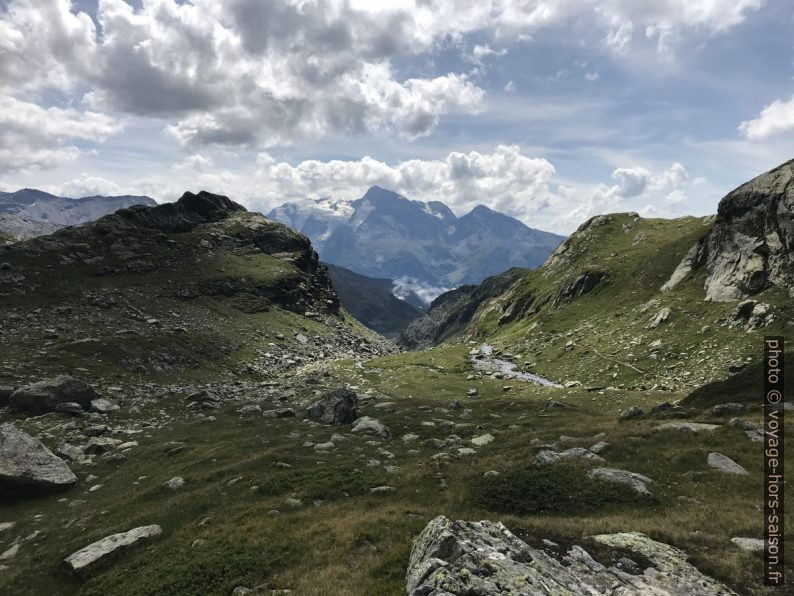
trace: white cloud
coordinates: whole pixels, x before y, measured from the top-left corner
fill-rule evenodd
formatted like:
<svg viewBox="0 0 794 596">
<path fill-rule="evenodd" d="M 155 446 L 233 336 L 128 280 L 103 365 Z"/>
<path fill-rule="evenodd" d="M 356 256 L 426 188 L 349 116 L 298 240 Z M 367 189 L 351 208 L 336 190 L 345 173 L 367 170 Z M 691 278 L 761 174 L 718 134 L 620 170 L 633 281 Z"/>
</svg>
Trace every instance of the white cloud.
<svg viewBox="0 0 794 596">
<path fill-rule="evenodd" d="M 739 126 L 740 132 L 746 137 L 753 140 L 762 139 L 788 131 L 794 130 L 794 94 L 788 101 L 776 100 L 765 107 L 763 109 L 757 118 L 742 122 Z"/>
<path fill-rule="evenodd" d="M 108 196 L 124 194 L 121 188 L 116 183 L 101 177 L 88 175 L 87 173 L 82 173 L 79 177 L 72 180 L 60 187 L 60 195 L 75 198 L 100 195 Z"/>
<path fill-rule="evenodd" d="M 709 34 L 733 27 L 761 5 L 763 0 L 661 0 L 651 4 L 625 0 L 424 0 L 381 3 L 339 0 L 288 1 L 232 0 L 144 0 L 138 9 L 123 0 L 98 0 L 98 29 L 87 14 L 74 11 L 69 0 L 10 0 L 0 15 L 0 90 L 15 93 L 55 89 L 83 94 L 86 107 L 163 119 L 171 135 L 185 146 L 220 145 L 276 146 L 330 133 L 355 134 L 395 134 L 410 140 L 430 133 L 444 114 L 476 112 L 482 105 L 484 92 L 461 73 L 444 72 L 420 78 L 401 78 L 392 69 L 392 60 L 427 53 L 449 40 L 456 44 L 469 33 L 491 40 L 527 39 L 539 29 L 584 19 L 603 31 L 608 46 L 625 53 L 637 26 L 661 38 L 683 31 Z M 504 53 L 484 41 L 474 47 L 474 60 Z M 72 151 L 47 148 L 53 157 L 72 155 Z M 48 162 L 38 147 L 40 157 L 25 161 Z"/>
<path fill-rule="evenodd" d="M 131 185 L 113 185 L 112 194 L 145 194 L 160 200 L 174 200 L 187 190 L 206 190 L 229 196 L 250 209 L 267 213 L 271 209 L 286 202 L 327 197 L 349 200 L 359 198 L 373 184 L 390 189 L 410 198 L 443 201 L 461 216 L 480 204 L 515 217 L 533 227 L 568 234 L 587 218 L 602 213 L 636 210 L 639 204 L 646 203 L 669 215 L 674 214 L 674 206 L 686 199 L 685 188 L 671 187 L 671 180 L 682 186 L 686 181 L 680 174 L 684 167 L 677 163 L 666 169 L 650 170 L 640 167 L 616 169 L 613 173 L 614 184 L 575 184 L 555 185 L 555 168 L 548 160 L 525 155 L 517 145 L 499 145 L 490 152 L 452 152 L 440 159 L 410 160 L 391 164 L 368 157 L 355 160 L 304 160 L 294 164 L 278 160 L 265 151 L 233 172 L 224 168 L 209 156 L 197 154 L 179 162 L 160 175 L 138 178 Z M 74 195 L 80 179 L 52 191 Z M 81 189 L 88 193 L 88 182 L 83 181 Z"/>
<path fill-rule="evenodd" d="M 43 169 L 52 167 L 60 162 L 74 160 L 80 155 L 80 151 L 76 146 L 68 144 L 70 140 L 77 139 L 93 141 L 102 141 L 108 136 L 121 130 L 121 124 L 103 114 L 87 111 L 80 111 L 72 108 L 42 107 L 34 103 L 19 100 L 11 96 L 0 93 L 0 172 L 33 169 Z"/>
<path fill-rule="evenodd" d="M 436 297 L 452 289 L 445 287 L 432 285 L 412 277 L 403 276 L 393 281 L 392 292 L 394 296 L 402 300 L 406 300 L 414 293 L 424 304 L 429 305 Z"/>
<path fill-rule="evenodd" d="M 665 199 L 668 203 L 673 205 L 682 203 L 687 201 L 688 197 L 683 191 L 679 190 L 673 190 L 667 195 Z"/>
<path fill-rule="evenodd" d="M 612 178 L 618 183 L 618 192 L 621 196 L 630 198 L 637 196 L 643 193 L 647 187 L 651 179 L 651 173 L 646 169 L 639 166 L 634 168 L 619 168 L 613 171 Z"/>
</svg>

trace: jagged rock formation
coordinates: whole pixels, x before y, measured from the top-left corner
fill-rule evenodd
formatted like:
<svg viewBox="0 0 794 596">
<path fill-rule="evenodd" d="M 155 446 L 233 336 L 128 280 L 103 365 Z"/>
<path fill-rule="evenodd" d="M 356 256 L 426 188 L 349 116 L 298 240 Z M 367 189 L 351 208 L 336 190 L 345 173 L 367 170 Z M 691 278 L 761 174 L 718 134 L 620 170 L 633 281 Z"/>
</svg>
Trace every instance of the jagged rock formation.
<svg viewBox="0 0 794 596">
<path fill-rule="evenodd" d="M 406 593 L 410 596 L 434 594 L 465 595 L 471 594 L 550 595 L 564 594 L 593 596 L 610 594 L 633 595 L 655 594 L 660 595 L 724 596 L 736 594 L 723 584 L 704 575 L 686 561 L 686 554 L 676 548 L 653 540 L 637 532 L 592 536 L 593 541 L 614 550 L 606 562 L 597 561 L 581 546 L 572 546 L 567 552 L 553 555 L 528 545 L 513 534 L 502 523 L 451 521 L 441 515 L 429 523 L 413 544 L 406 576 Z"/>
<path fill-rule="evenodd" d="M 76 478 L 64 461 L 57 457 L 38 440 L 17 428 L 12 424 L 5 424 L 0 427 L 0 494 L 6 496 L 20 494 L 51 492 L 67 488 L 76 482 Z"/>
<path fill-rule="evenodd" d="M 562 286 L 554 300 L 555 304 L 572 301 L 594 290 L 597 285 L 608 276 L 607 272 L 599 271 L 586 271 L 577 276 L 574 280 Z"/>
<path fill-rule="evenodd" d="M 750 296 L 770 287 L 779 287 L 794 297 L 794 173 L 794 159 L 743 184 L 722 199 L 711 231 L 690 250 L 668 280 L 662 287 L 662 291 L 669 291 L 694 270 L 704 268 L 708 276 L 705 283 L 706 299 L 714 301 L 734 301 Z"/>
</svg>

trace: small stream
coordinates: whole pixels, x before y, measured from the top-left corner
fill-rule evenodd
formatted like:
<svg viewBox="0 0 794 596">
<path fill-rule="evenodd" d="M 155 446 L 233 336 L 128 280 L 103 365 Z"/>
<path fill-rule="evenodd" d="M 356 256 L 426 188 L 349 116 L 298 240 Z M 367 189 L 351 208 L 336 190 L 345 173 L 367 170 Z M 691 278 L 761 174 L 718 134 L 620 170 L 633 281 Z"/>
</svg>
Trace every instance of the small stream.
<svg viewBox="0 0 794 596">
<path fill-rule="evenodd" d="M 501 372 L 507 378 L 515 378 L 529 381 L 539 385 L 553 387 L 560 387 L 559 384 L 538 375 L 515 370 L 517 366 L 516 364 L 508 361 L 491 357 L 493 353 L 493 347 L 488 344 L 482 344 L 479 348 L 479 354 L 470 356 L 475 368 L 482 371 Z"/>
</svg>

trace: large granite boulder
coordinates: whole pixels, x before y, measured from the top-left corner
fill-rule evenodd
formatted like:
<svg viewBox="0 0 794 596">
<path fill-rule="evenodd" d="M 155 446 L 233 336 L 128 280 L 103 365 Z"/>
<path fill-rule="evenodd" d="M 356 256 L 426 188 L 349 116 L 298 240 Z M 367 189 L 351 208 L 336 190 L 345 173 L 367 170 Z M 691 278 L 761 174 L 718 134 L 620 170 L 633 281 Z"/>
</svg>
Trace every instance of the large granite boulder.
<svg viewBox="0 0 794 596">
<path fill-rule="evenodd" d="M 657 542 L 640 533 L 624 533 L 594 536 L 588 539 L 600 544 L 599 551 L 611 551 L 615 563 L 608 566 L 597 561 L 581 546 L 572 546 L 565 555 L 553 554 L 531 547 L 514 535 L 502 523 L 452 521 L 440 515 L 429 523 L 413 543 L 406 575 L 406 593 L 411 596 L 492 594 L 513 595 L 594 595 L 619 594 L 623 596 L 653 594 L 704 596 L 735 595 L 728 587 L 701 573 L 686 561 L 686 554 L 671 546 Z"/>
<path fill-rule="evenodd" d="M 85 410 L 90 410 L 92 400 L 96 400 L 100 397 L 91 386 L 69 375 L 61 375 L 54 378 L 43 380 L 20 388 L 13 392 L 9 398 L 9 405 L 17 410 L 44 413 L 56 410 L 56 406 L 61 403 L 76 403 Z"/>
<path fill-rule="evenodd" d="M 135 528 L 129 531 L 110 535 L 87 546 L 77 551 L 68 557 L 64 561 L 70 570 L 77 574 L 82 575 L 90 572 L 118 551 L 128 548 L 140 542 L 160 535 L 163 531 L 159 525 L 150 525 Z"/>
<path fill-rule="evenodd" d="M 0 494 L 9 495 L 52 492 L 69 487 L 76 482 L 76 478 L 66 463 L 56 456 L 37 439 L 10 424 L 0 425 Z"/>
<path fill-rule="evenodd" d="M 704 268 L 707 274 L 705 286 L 707 300 L 718 301 L 740 300 L 770 287 L 779 287 L 794 297 L 794 165 L 792 160 L 743 184 L 722 199 L 712 228 L 687 254 L 669 279 L 662 287 L 662 292 L 671 290 L 695 269 Z"/>
<path fill-rule="evenodd" d="M 342 425 L 354 422 L 358 417 L 357 406 L 358 408 L 358 398 L 355 392 L 346 388 L 338 388 L 325 392 L 318 401 L 308 408 L 308 416 L 319 418 L 323 423 L 334 425 Z"/>
</svg>

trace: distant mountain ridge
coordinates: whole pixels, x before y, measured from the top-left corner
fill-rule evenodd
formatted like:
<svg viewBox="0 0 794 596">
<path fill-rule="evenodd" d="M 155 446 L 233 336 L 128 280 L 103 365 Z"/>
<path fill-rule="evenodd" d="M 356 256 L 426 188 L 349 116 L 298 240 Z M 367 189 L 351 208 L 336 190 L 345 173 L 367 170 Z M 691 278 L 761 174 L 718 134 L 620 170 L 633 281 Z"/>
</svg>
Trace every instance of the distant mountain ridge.
<svg viewBox="0 0 794 596">
<path fill-rule="evenodd" d="M 15 239 L 22 239 L 51 233 L 62 227 L 78 225 L 92 221 L 121 209 L 138 204 L 149 206 L 157 206 L 156 201 L 150 197 L 130 195 L 112 196 L 92 196 L 74 199 L 55 195 L 36 189 L 25 188 L 14 192 L 0 192 L 0 229 L 7 235 Z"/>
<path fill-rule="evenodd" d="M 375 185 L 360 199 L 349 201 L 330 199 L 306 200 L 284 204 L 272 210 L 267 216 L 290 226 L 309 237 L 325 262 L 332 263 L 370 277 L 399 280 L 408 287 L 415 286 L 419 295 L 424 290 L 429 300 L 446 289 L 479 282 L 513 267 L 533 268 L 541 265 L 556 247 L 564 240 L 563 236 L 530 228 L 518 220 L 480 205 L 464 216 L 458 218 L 447 205 L 439 201 L 424 202 L 410 199 Z"/>
</svg>

